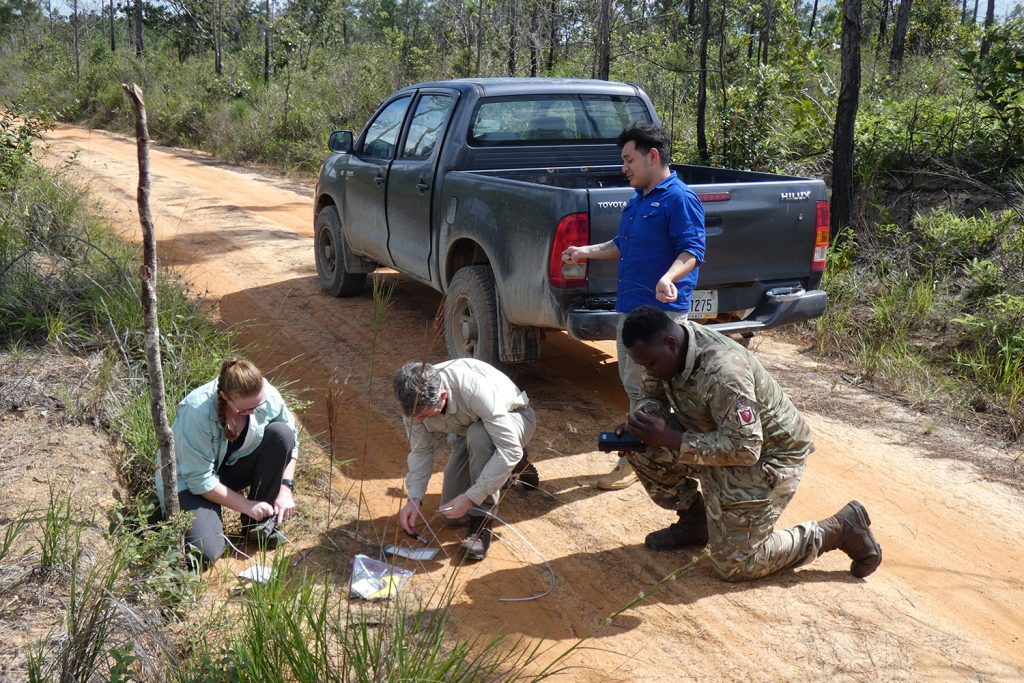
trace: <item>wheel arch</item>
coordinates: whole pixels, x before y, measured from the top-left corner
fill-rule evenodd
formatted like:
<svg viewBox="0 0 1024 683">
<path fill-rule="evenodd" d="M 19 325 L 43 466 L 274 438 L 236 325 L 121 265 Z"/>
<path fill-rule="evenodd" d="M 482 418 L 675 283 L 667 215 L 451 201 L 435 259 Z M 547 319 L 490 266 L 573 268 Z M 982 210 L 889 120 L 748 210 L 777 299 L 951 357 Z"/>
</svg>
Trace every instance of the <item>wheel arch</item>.
<svg viewBox="0 0 1024 683">
<path fill-rule="evenodd" d="M 481 244 L 472 238 L 459 238 L 450 245 L 446 255 L 443 276 L 443 281 L 446 291 L 457 272 L 464 267 L 476 265 L 486 265 L 494 267 L 490 256 Z M 495 278 L 496 289 L 499 279 Z"/>
</svg>

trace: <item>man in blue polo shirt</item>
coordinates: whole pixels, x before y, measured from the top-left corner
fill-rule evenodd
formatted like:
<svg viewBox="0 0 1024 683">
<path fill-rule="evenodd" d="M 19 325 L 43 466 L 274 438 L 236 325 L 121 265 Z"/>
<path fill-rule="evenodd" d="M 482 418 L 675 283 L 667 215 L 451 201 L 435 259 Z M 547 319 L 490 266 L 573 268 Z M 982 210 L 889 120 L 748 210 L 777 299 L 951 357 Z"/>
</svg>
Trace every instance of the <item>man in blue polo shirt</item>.
<svg viewBox="0 0 1024 683">
<path fill-rule="evenodd" d="M 632 361 L 621 340 L 622 322 L 627 314 L 642 305 L 653 305 L 666 311 L 672 317 L 683 320 L 689 311 L 691 295 L 698 277 L 698 268 L 705 258 L 705 231 L 703 206 L 695 194 L 669 167 L 669 138 L 663 128 L 643 121 L 627 128 L 618 137 L 625 177 L 636 192 L 623 211 L 617 236 L 608 242 L 580 247 L 570 246 L 562 253 L 563 262 L 576 263 L 589 259 L 619 259 L 616 310 L 620 313 L 617 334 L 618 372 L 629 399 L 631 415 L 640 397 L 643 370 Z M 622 489 L 638 480 L 625 457 L 621 457 L 612 472 L 598 480 L 597 487 L 604 489 Z"/>
</svg>

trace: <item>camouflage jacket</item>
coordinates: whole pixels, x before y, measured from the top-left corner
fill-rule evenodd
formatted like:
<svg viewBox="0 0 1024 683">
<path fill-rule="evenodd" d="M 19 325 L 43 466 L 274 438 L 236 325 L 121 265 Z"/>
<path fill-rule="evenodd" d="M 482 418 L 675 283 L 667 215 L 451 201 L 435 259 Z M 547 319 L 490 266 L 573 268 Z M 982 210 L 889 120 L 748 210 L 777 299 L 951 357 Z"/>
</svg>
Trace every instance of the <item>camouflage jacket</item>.
<svg viewBox="0 0 1024 683">
<path fill-rule="evenodd" d="M 678 456 L 681 462 L 714 466 L 750 466 L 760 461 L 783 467 L 799 466 L 814 449 L 811 430 L 789 398 L 752 353 L 724 335 L 702 326 L 683 321 L 682 326 L 687 342 L 685 360 L 680 372 L 669 381 L 660 381 L 645 375 L 642 393 L 671 407 L 674 419 L 685 431 Z"/>
</svg>

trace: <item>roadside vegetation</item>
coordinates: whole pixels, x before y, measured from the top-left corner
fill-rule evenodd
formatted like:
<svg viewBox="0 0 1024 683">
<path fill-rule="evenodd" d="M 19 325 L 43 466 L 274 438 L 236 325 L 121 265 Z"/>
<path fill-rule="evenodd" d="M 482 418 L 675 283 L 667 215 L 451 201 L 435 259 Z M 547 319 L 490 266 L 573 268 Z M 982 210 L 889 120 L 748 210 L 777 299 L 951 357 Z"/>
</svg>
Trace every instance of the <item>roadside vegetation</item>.
<svg viewBox="0 0 1024 683">
<path fill-rule="evenodd" d="M 39 134 L 57 119 L 130 131 L 132 113 L 120 83 L 138 82 L 146 95 L 151 134 L 162 143 L 204 148 L 226 159 L 267 165 L 308 177 L 317 170 L 330 130 L 359 127 L 392 89 L 415 81 L 475 75 L 607 76 L 644 86 L 674 136 L 677 161 L 828 177 L 839 74 L 839 21 L 835 8 L 765 4 L 725 2 L 709 7 L 705 33 L 694 1 L 680 13 L 641 3 L 617 9 L 607 35 L 594 39 L 598 3 L 464 4 L 361 2 L 350 4 L 307 2 L 267 3 L 265 14 L 227 0 L 142 4 L 144 48 L 133 15 L 106 16 L 99 5 L 73 4 L 71 14 L 47 16 L 41 4 L 0 2 L 0 352 L 23 360 L 41 349 L 92 360 L 90 381 L 63 401 L 69 419 L 102 425 L 116 438 L 115 465 L 125 500 L 100 518 L 62 491 L 52 490 L 47 509 L 20 511 L 0 532 L 0 595 L 59 593 L 65 613 L 59 625 L 29 649 L 25 677 L 31 680 L 487 680 L 516 678 L 539 654 L 498 638 L 454 643 L 446 634 L 447 595 L 365 611 L 352 606 L 342 585 L 296 569 L 279 554 L 274 579 L 232 600 L 192 580 L 178 549 L 179 527 L 149 521 L 156 507 L 150 481 L 156 447 L 146 394 L 134 249 L 116 240 L 89 212 L 85 193 L 31 160 Z M 857 210 L 850 225 L 835 233 L 824 287 L 830 292 L 829 312 L 800 333 L 828 363 L 846 367 L 851 376 L 947 418 L 978 423 L 1007 440 L 1020 440 L 1024 417 L 1024 21 L 1010 18 L 984 31 L 959 4 L 915 2 L 905 34 L 907 52 L 894 62 L 879 7 L 865 8 L 864 71 L 856 133 Z M 168 406 L 214 374 L 221 357 L 239 351 L 194 295 L 165 276 L 160 293 Z M 697 123 L 700 44 L 709 43 L 705 149 Z"/>
<path fill-rule="evenodd" d="M 35 390 L 55 399 L 60 408 L 50 421 L 97 424 L 114 436 L 113 459 L 121 501 L 104 508 L 77 492 L 70 471 L 51 487 L 45 507 L 11 511 L 0 532 L 0 620 L 44 629 L 0 648 L 0 662 L 16 652 L 14 669 L 3 667 L 4 673 L 28 681 L 253 681 L 515 680 L 538 659 L 538 650 L 496 635 L 456 641 L 447 633 L 453 589 L 446 583 L 434 594 L 364 605 L 348 598 L 348 558 L 360 548 L 356 541 L 319 550 L 329 560 L 314 570 L 286 551 L 258 559 L 274 568 L 270 582 L 249 584 L 239 595 L 229 589 L 238 582 L 213 570 L 200 581 L 190 569 L 181 544 L 185 519 L 157 522 L 153 476 L 156 449 L 145 382 L 141 308 L 133 279 L 140 259 L 137 248 L 122 243 L 90 212 L 87 196 L 57 173 L 42 170 L 31 157 L 47 119 L 10 109 L 2 114 L 0 148 L 0 336 L 0 419 L 24 407 L 11 405 L 18 388 L 47 374 L 58 379 Z M 166 272 L 161 279 L 160 318 L 169 410 L 191 388 L 215 376 L 221 357 L 239 353 L 230 333 L 220 329 L 196 297 Z M 87 377 L 62 383 L 77 358 L 89 358 Z M 6 438 L 0 439 L 0 453 L 18 447 Z M 346 512 L 333 510 L 334 524 L 346 522 Z M 103 457 L 89 451 L 64 457 Z M 315 465 L 301 473 L 311 482 Z M 556 660 L 547 670 L 557 672 L 562 665 Z"/>
<path fill-rule="evenodd" d="M 176 0 L 162 5 L 139 2 L 110 16 L 107 6 L 73 3 L 70 14 L 46 15 L 44 6 L 23 2 L 0 14 L 0 102 L 46 112 L 59 119 L 130 132 L 133 115 L 120 83 L 137 81 L 145 91 L 151 135 L 162 143 L 202 148 L 228 160 L 261 164 L 311 178 L 324 156 L 325 139 L 332 129 L 359 129 L 381 99 L 400 86 L 416 81 L 469 76 L 602 76 L 637 83 L 648 92 L 673 136 L 677 161 L 830 178 L 832 135 L 840 84 L 841 7 L 808 2 L 748 4 L 733 0 L 704 8 L 696 1 L 667 10 L 659 5 L 580 2 L 469 4 L 363 1 L 345 4 L 294 1 L 245 6 L 231 0 Z M 826 282 L 832 296 L 829 312 L 813 326 L 814 346 L 827 362 L 847 366 L 860 380 L 955 419 L 977 420 L 1005 439 L 1017 440 L 1024 425 L 1021 264 L 1022 154 L 1024 147 L 1024 21 L 1018 8 L 1001 18 L 950 0 L 914 1 L 875 3 L 862 7 L 860 104 L 855 129 L 856 196 L 850 225 L 834 231 L 832 259 Z M 906 24 L 898 20 L 903 5 L 910 9 Z M 702 57 L 708 66 L 706 83 L 700 79 Z"/>
</svg>

